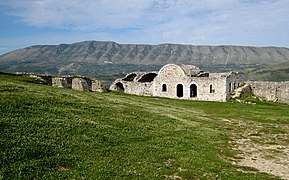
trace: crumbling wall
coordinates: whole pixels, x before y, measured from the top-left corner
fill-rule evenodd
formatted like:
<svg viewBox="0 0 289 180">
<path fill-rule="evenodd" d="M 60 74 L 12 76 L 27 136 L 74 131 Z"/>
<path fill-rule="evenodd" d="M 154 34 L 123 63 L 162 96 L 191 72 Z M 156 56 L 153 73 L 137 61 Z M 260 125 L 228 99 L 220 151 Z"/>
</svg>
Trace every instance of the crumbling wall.
<svg viewBox="0 0 289 180">
<path fill-rule="evenodd" d="M 92 80 L 91 91 L 94 92 L 105 92 L 106 90 L 105 86 L 101 81 L 97 80 Z"/>
<path fill-rule="evenodd" d="M 157 72 L 135 72 L 127 74 L 124 78 L 116 79 L 111 85 L 109 89 L 115 91 L 123 92 L 125 93 L 138 95 L 151 96 L 153 95 L 153 81 L 156 76 L 157 76 Z"/>
<path fill-rule="evenodd" d="M 125 93 L 132 94 L 148 96 L 152 96 L 153 95 L 152 88 L 152 83 L 148 83 L 134 82 L 127 82 L 122 84 L 124 84 Z"/>
<path fill-rule="evenodd" d="M 106 90 L 106 89 L 104 85 L 101 81 L 97 80 L 93 80 L 89 78 L 84 76 L 74 75 L 65 75 L 67 76 L 53 77 L 52 78 L 52 86 L 56 87 L 60 87 L 62 88 L 64 87 L 73 89 L 81 91 L 103 92 Z"/>
<path fill-rule="evenodd" d="M 52 76 L 50 75 L 39 75 L 40 78 L 44 80 L 47 84 L 52 85 Z"/>
<path fill-rule="evenodd" d="M 288 103 L 289 103 L 289 81 L 281 82 L 272 82 L 266 81 L 268 82 L 262 81 L 249 81 L 248 84 L 250 84 L 250 85 L 255 96 L 256 96 L 262 99 L 275 102 Z"/>
<path fill-rule="evenodd" d="M 72 86 L 72 80 L 71 78 L 63 77 L 53 77 L 52 80 L 52 85 L 53 87 L 66 88 L 71 88 Z"/>
<path fill-rule="evenodd" d="M 78 90 L 81 91 L 89 91 L 89 87 L 86 79 L 80 78 L 73 78 L 72 81 L 72 89 Z"/>
<path fill-rule="evenodd" d="M 47 74 L 38 74 L 22 72 L 16 72 L 16 75 L 23 76 L 27 76 L 40 79 L 45 83 L 53 86 L 54 87 L 65 88 L 69 88 L 82 91 L 102 92 L 106 91 L 107 88 L 104 83 L 100 81 L 95 79 L 91 79 L 85 76 L 77 75 L 62 75 L 54 76 Z"/>
<path fill-rule="evenodd" d="M 41 79 L 39 80 L 43 81 L 43 83 L 47 84 L 52 85 L 52 76 L 48 74 L 38 74 L 23 72 L 16 72 L 15 74 L 19 76 L 28 76 L 34 78 Z"/>
<path fill-rule="evenodd" d="M 110 89 L 110 90 L 122 92 L 130 94 L 141 95 L 147 96 L 151 96 L 153 95 L 153 91 L 152 86 L 153 88 L 153 83 L 151 82 L 140 82 L 124 81 L 120 79 L 117 80 L 111 84 Z"/>
</svg>

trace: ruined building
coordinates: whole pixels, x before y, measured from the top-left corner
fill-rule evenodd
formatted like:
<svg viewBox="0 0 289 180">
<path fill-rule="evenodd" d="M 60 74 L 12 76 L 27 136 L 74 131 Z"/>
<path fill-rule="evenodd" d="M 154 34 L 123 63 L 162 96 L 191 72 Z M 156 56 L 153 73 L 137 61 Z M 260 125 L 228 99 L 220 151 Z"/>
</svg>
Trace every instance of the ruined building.
<svg viewBox="0 0 289 180">
<path fill-rule="evenodd" d="M 268 82 L 262 81 L 249 81 L 248 83 L 250 86 L 253 94 L 259 98 L 262 99 L 269 101 L 277 102 L 282 103 L 289 103 L 289 81 L 278 82 L 266 81 Z"/>
<path fill-rule="evenodd" d="M 106 90 L 105 89 L 104 85 L 101 81 L 93 79 L 93 80 L 87 77 L 83 76 L 78 76 L 74 75 L 74 76 L 67 75 L 65 76 L 52 77 L 52 83 L 51 81 L 52 86 L 57 87 L 64 87 L 82 91 L 102 92 Z"/>
<path fill-rule="evenodd" d="M 186 99 L 206 101 L 226 101 L 230 95 L 233 90 L 243 84 L 243 79 L 241 74 L 236 73 L 232 72 L 226 73 L 208 73 L 201 70 L 197 67 L 192 65 L 176 64 L 167 64 L 161 68 L 158 72 L 136 72 L 128 74 L 125 78 L 115 80 L 110 87 L 111 90 L 117 91 L 121 91 L 125 93 L 140 95 L 153 96 L 166 97 L 171 98 Z"/>
<path fill-rule="evenodd" d="M 99 80 L 93 79 L 91 79 L 85 76 L 77 75 L 62 75 L 54 76 L 47 74 L 38 74 L 21 72 L 17 72 L 16 75 L 23 76 L 27 76 L 35 78 L 40 80 L 44 82 L 43 83 L 51 85 L 54 87 L 63 88 L 68 88 L 81 91 L 100 92 L 105 92 L 106 88 L 104 84 Z"/>
</svg>

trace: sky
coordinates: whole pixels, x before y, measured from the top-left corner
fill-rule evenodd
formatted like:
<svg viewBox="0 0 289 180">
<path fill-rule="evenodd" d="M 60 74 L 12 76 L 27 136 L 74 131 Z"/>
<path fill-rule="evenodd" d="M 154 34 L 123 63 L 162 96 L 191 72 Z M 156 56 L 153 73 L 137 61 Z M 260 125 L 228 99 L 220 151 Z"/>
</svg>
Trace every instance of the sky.
<svg viewBox="0 0 289 180">
<path fill-rule="evenodd" d="M 90 40 L 103 41 L 113 41 L 122 44 L 157 44 L 168 43 L 202 45 L 230 45 L 253 46 L 268 46 L 289 47 L 289 0 L 0 0 L 0 54 L 33 45 L 39 45 L 71 43 Z"/>
</svg>

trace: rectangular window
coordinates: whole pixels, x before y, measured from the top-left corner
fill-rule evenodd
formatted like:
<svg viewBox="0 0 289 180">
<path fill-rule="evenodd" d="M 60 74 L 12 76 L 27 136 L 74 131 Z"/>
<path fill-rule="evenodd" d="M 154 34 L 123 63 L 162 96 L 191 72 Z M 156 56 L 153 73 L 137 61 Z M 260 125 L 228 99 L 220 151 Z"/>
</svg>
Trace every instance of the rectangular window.
<svg viewBox="0 0 289 180">
<path fill-rule="evenodd" d="M 167 86 L 168 85 L 164 84 L 162 86 L 162 91 L 165 92 L 167 91 Z"/>
<path fill-rule="evenodd" d="M 210 86 L 210 93 L 213 93 L 214 91 L 212 83 Z"/>
</svg>

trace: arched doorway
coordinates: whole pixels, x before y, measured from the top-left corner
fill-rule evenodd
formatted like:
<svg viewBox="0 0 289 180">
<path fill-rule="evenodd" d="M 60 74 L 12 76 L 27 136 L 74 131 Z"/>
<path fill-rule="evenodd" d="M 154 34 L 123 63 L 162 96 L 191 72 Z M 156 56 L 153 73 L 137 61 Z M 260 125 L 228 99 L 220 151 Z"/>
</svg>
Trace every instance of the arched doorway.
<svg viewBox="0 0 289 180">
<path fill-rule="evenodd" d="M 190 97 L 197 97 L 197 85 L 193 84 L 190 86 Z"/>
<path fill-rule="evenodd" d="M 176 88 L 176 91 L 177 97 L 183 97 L 183 85 L 182 84 L 178 84 Z"/>
<path fill-rule="evenodd" d="M 115 89 L 120 92 L 124 92 L 124 87 L 122 83 L 120 82 L 119 82 L 115 84 Z"/>
</svg>

